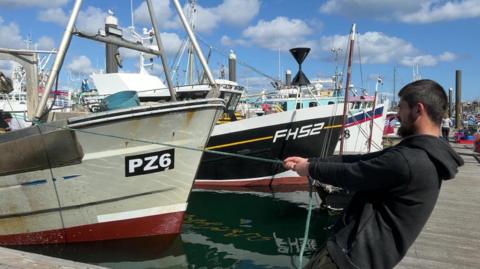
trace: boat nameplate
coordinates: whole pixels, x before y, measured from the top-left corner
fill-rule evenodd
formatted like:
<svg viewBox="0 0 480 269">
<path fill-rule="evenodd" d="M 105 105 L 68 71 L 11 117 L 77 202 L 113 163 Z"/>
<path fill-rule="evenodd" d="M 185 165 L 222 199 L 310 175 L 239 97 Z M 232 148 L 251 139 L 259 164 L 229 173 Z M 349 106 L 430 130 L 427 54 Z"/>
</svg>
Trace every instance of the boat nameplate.
<svg viewBox="0 0 480 269">
<path fill-rule="evenodd" d="M 154 173 L 172 169 L 174 168 L 174 149 L 162 150 L 164 151 L 152 152 L 148 153 L 139 155 L 125 156 L 125 176 L 127 177 L 140 175 Z"/>
</svg>

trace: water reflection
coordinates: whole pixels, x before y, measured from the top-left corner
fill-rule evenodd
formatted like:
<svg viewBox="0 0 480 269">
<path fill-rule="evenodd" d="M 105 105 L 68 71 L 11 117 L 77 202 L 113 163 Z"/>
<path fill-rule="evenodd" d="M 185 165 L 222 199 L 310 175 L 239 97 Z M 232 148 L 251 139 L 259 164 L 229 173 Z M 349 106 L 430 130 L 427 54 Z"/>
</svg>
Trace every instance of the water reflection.
<svg viewBox="0 0 480 269">
<path fill-rule="evenodd" d="M 245 193 L 238 191 L 195 191 L 191 194 L 181 236 L 151 238 L 82 244 L 22 247 L 23 250 L 114 268 L 246 268 L 295 268 L 298 263 L 298 257 L 303 240 L 308 201 L 308 194 L 305 190 L 287 191 L 256 190 Z M 310 231 L 305 254 L 309 256 L 325 242 L 327 234 L 327 227 L 333 224 L 336 217 L 327 211 L 318 209 L 319 200 L 315 199 L 315 209 L 312 213 Z"/>
<path fill-rule="evenodd" d="M 202 267 L 207 268 L 293 268 L 297 263 L 303 239 L 307 213 L 308 193 L 304 191 L 296 191 L 292 192 L 252 192 L 248 193 L 234 192 L 196 192 L 191 196 L 188 213 L 183 228 L 182 239 L 187 256 L 188 263 L 194 268 Z M 305 253 L 308 256 L 324 243 L 327 233 L 326 228 L 333 223 L 335 217 L 331 216 L 327 212 L 316 209 L 312 215 L 310 232 Z M 202 246 L 202 251 L 190 252 L 190 246 Z"/>
</svg>

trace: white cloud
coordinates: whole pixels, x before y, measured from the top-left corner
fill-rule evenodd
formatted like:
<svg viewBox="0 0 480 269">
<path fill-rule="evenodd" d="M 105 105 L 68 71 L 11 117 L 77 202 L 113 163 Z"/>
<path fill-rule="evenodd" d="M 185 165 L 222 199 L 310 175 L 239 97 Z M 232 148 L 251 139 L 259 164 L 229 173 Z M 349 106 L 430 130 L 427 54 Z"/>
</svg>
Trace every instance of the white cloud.
<svg viewBox="0 0 480 269">
<path fill-rule="evenodd" d="M 67 69 L 73 73 L 75 74 L 79 74 L 88 75 L 94 72 L 94 69 L 90 60 L 87 56 L 82 55 L 73 58 L 72 62 L 67 65 Z"/>
<path fill-rule="evenodd" d="M 401 59 L 400 63 L 406 66 L 412 66 L 416 65 L 425 66 L 433 66 L 437 65 L 438 61 L 437 60 L 434 56 L 430 55 L 419 55 L 417 56 L 406 56 L 402 59 Z"/>
<path fill-rule="evenodd" d="M 49 8 L 51 9 L 44 10 L 38 13 L 38 19 L 41 21 L 48 22 L 52 22 L 63 26 L 67 24 L 68 18 L 68 17 L 62 9 L 63 8 Z"/>
<path fill-rule="evenodd" d="M 438 56 L 438 58 L 440 61 L 448 62 L 456 60 L 459 57 L 453 53 L 449 52 L 445 52 Z"/>
<path fill-rule="evenodd" d="M 414 12 L 421 8 L 422 4 L 427 3 L 432 0 L 404 0 L 400 1 L 396 0 L 327 0 L 320 8 L 320 12 L 328 14 L 332 14 L 341 15 L 352 18 L 361 18 L 365 17 L 381 19 L 385 19 L 390 18 L 394 15 L 404 14 Z"/>
<path fill-rule="evenodd" d="M 452 52 L 445 52 L 437 56 L 427 54 L 423 54 L 411 43 L 403 39 L 396 37 L 392 37 L 380 32 L 368 32 L 366 33 L 357 35 L 356 45 L 354 49 L 354 61 L 359 62 L 359 52 L 362 64 L 385 64 L 397 62 L 407 66 L 417 65 L 426 66 L 432 66 L 436 65 L 440 62 L 453 61 L 458 57 Z M 336 35 L 334 36 L 322 37 L 319 42 L 318 47 L 323 51 L 327 53 L 333 48 L 339 48 L 343 49 L 339 59 L 345 58 L 346 46 L 348 42 L 349 35 Z"/>
<path fill-rule="evenodd" d="M 391 62 L 400 59 L 405 56 L 413 55 L 418 53 L 417 49 L 411 43 L 400 38 L 388 36 L 380 32 L 368 32 L 364 34 L 358 34 L 356 43 L 357 45 L 354 49 L 354 54 L 359 55 L 358 49 L 360 48 L 361 59 L 362 63 L 381 64 Z M 339 48 L 343 49 L 343 53 L 345 53 L 348 42 L 349 35 L 334 35 L 336 36 L 322 37 L 320 40 L 320 48 L 324 51 L 329 51 L 333 48 Z M 357 60 L 358 56 L 353 59 Z M 344 55 L 339 58 L 342 59 Z"/>
<path fill-rule="evenodd" d="M 196 9 L 196 23 L 195 27 L 197 32 L 210 32 L 216 28 L 220 23 L 224 23 L 234 25 L 244 25 L 252 20 L 259 12 L 260 8 L 260 4 L 259 0 L 225 0 L 217 6 L 211 7 L 203 7 L 197 3 L 195 7 Z M 166 0 L 153 0 L 154 10 L 161 30 L 166 29 L 177 29 L 181 27 L 181 23 L 173 7 L 170 7 L 170 1 Z M 134 10 L 134 15 L 136 22 L 150 26 L 151 24 L 146 2 L 142 2 L 142 4 Z M 187 3 L 183 8 L 186 17 L 190 14 L 190 7 Z"/>
<path fill-rule="evenodd" d="M 244 25 L 251 21 L 259 12 L 260 8 L 260 4 L 258 0 L 224 0 L 219 6 L 206 8 L 196 4 L 197 16 L 196 21 L 198 22 L 195 27 L 198 32 L 212 32 L 218 25 L 222 23 L 234 25 Z M 188 14 L 188 10 L 187 6 L 183 9 L 186 10 L 186 14 Z"/>
<path fill-rule="evenodd" d="M 168 55 L 175 55 L 179 49 L 183 41 L 180 38 L 176 33 L 161 33 L 161 37 L 162 41 L 165 51 Z"/>
<path fill-rule="evenodd" d="M 11 78 L 11 74 L 13 69 L 13 63 L 15 62 L 10 61 L 0 60 L 0 72 L 3 72 L 6 76 Z"/>
<path fill-rule="evenodd" d="M 320 6 L 320 12 L 328 14 L 342 15 L 351 18 L 372 18 L 384 20 L 395 20 L 407 23 L 430 23 L 442 21 L 448 21 L 460 19 L 480 17 L 480 0 L 405 0 L 401 1 L 395 0 L 328 0 Z"/>
<path fill-rule="evenodd" d="M 16 23 L 12 22 L 5 24 L 3 19 L 4 18 L 0 17 L 0 47 L 5 48 L 22 49 L 26 48 L 26 44 L 21 34 L 20 29 Z M 50 50 L 55 48 L 55 43 L 53 39 L 46 36 L 41 36 L 35 43 L 36 49 L 43 50 Z"/>
<path fill-rule="evenodd" d="M 20 33 L 20 30 L 17 24 L 13 22 L 7 23 L 9 24 L 4 24 L 4 21 L 2 17 L 0 17 L 0 47 L 7 48 L 20 48 L 24 47 L 24 42 L 22 37 Z"/>
<path fill-rule="evenodd" d="M 230 47 L 237 45 L 241 45 L 246 46 L 248 45 L 248 42 L 246 40 L 242 39 L 233 39 L 228 36 L 224 35 L 223 35 L 220 40 L 222 45 Z"/>
<path fill-rule="evenodd" d="M 37 50 L 51 50 L 55 48 L 55 41 L 51 38 L 46 36 L 42 36 L 42 38 L 41 36 L 35 44 Z"/>
<path fill-rule="evenodd" d="M 86 10 L 81 10 L 78 15 L 76 23 L 78 30 L 85 31 L 91 33 L 97 33 L 99 29 L 104 28 L 106 18 L 108 13 L 99 8 L 91 6 L 88 6 Z M 59 8 L 52 8 L 45 10 L 38 13 L 38 18 L 40 21 L 51 22 L 55 23 L 61 26 L 65 27 L 68 21 L 69 15 L 66 14 L 63 9 Z"/>
<path fill-rule="evenodd" d="M 156 18 L 159 25 L 160 30 L 165 29 L 177 28 L 179 25 L 179 21 L 173 21 L 173 15 L 174 13 L 170 6 L 171 1 L 167 0 L 152 0 L 152 5 L 153 5 Z M 141 5 L 134 10 L 134 16 L 135 24 L 139 23 L 144 25 L 148 25 L 150 27 L 151 23 L 150 16 L 148 10 L 148 6 L 145 0 Z"/>
<path fill-rule="evenodd" d="M 260 2 L 257 0 L 226 0 L 215 9 L 216 13 L 220 15 L 222 20 L 228 23 L 235 25 L 243 25 L 249 22 L 259 13 L 260 7 Z"/>
<path fill-rule="evenodd" d="M 56 7 L 65 5 L 69 1 L 67 0 L 0 0 L 0 6 L 11 7 L 39 7 L 43 8 L 50 7 Z"/>
<path fill-rule="evenodd" d="M 427 54 L 428 55 L 406 56 L 402 59 L 401 59 L 400 63 L 407 66 L 412 66 L 416 65 L 423 66 L 434 66 L 438 64 L 440 62 L 449 62 L 454 60 L 458 57 L 456 55 L 450 52 L 445 52 L 440 55 L 436 56 L 435 56 Z"/>
<path fill-rule="evenodd" d="M 314 32 L 304 21 L 297 19 L 291 19 L 284 17 L 278 17 L 270 21 L 260 20 L 255 26 L 251 26 L 244 30 L 242 34 L 243 38 L 248 40 L 248 42 L 259 46 L 273 50 L 287 50 L 293 47 L 300 46 L 306 46 L 311 47 L 314 45 L 312 41 L 308 41 L 306 37 Z M 223 40 L 227 42 L 227 39 Z"/>
<path fill-rule="evenodd" d="M 462 1 L 450 1 L 444 2 L 436 1 L 432 1 L 426 4 L 422 5 L 421 9 L 417 11 L 400 17 L 401 21 L 409 23 L 429 23 L 441 21 L 450 21 L 460 19 L 472 18 L 476 18 L 480 17 L 480 0 L 466 0 Z"/>
<path fill-rule="evenodd" d="M 80 11 L 77 20 L 76 25 L 79 30 L 88 32 L 93 33 L 97 33 L 98 29 L 104 28 L 105 23 L 105 19 L 108 14 L 99 8 L 90 6 L 85 10 Z"/>
<path fill-rule="evenodd" d="M 219 23 L 221 20 L 221 16 L 219 16 L 215 9 L 208 8 L 204 8 L 198 5 L 196 6 L 197 14 L 197 15 L 195 27 L 195 31 L 204 33 L 206 32 L 210 32 L 215 28 L 216 28 Z"/>
</svg>

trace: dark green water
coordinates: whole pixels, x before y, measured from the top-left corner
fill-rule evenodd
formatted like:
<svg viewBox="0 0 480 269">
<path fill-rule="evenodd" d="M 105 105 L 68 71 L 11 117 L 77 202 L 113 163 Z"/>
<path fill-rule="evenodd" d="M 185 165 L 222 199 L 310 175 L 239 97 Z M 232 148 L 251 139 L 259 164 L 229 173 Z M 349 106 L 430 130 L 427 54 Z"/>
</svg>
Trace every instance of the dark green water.
<svg viewBox="0 0 480 269">
<path fill-rule="evenodd" d="M 308 193 L 304 191 L 280 192 L 228 192 L 194 191 L 191 195 L 181 235 L 171 238 L 153 238 L 138 240 L 127 240 L 97 243 L 33 247 L 25 250 L 82 262 L 100 265 L 111 268 L 143 268 L 147 269 L 160 268 L 297 268 L 301 245 L 303 241 L 308 204 Z M 310 231 L 305 254 L 305 260 L 325 242 L 329 227 L 335 220 L 336 216 L 327 211 L 318 209 L 319 201 L 317 197 L 314 201 L 315 208 L 312 212 Z"/>
</svg>

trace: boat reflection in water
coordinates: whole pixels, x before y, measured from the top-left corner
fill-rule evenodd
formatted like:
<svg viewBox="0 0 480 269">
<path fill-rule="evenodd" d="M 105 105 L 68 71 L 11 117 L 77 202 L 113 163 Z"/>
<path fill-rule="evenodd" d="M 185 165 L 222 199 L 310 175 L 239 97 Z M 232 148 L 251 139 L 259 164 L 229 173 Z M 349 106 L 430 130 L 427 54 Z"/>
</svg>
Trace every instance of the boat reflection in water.
<svg viewBox="0 0 480 269">
<path fill-rule="evenodd" d="M 308 192 L 304 191 L 276 192 L 251 192 L 247 193 L 235 192 L 216 192 L 196 191 L 191 194 L 189 206 L 183 227 L 182 239 L 189 264 L 196 268 L 204 266 L 208 268 L 295 268 L 298 263 L 298 257 L 303 240 L 308 204 Z M 326 242 L 327 229 L 336 218 L 323 210 L 318 210 L 318 205 L 312 213 L 310 231 L 304 255 L 308 257 Z"/>
<path fill-rule="evenodd" d="M 309 199 L 307 191 L 303 190 L 278 190 L 262 189 L 248 192 L 230 191 L 209 191 L 197 190 L 191 193 L 181 235 L 176 237 L 157 237 L 145 239 L 127 240 L 82 244 L 21 247 L 24 250 L 114 268 L 297 268 L 298 258 L 303 240 Z M 332 225 L 336 217 L 325 210 L 319 210 L 318 199 L 314 198 L 314 209 L 311 216 L 310 231 L 304 255 L 306 260 L 325 242 L 328 231 L 328 227 Z"/>
</svg>

